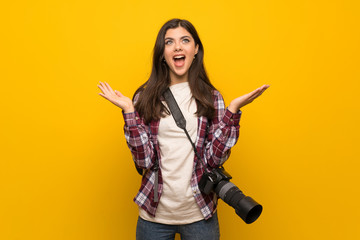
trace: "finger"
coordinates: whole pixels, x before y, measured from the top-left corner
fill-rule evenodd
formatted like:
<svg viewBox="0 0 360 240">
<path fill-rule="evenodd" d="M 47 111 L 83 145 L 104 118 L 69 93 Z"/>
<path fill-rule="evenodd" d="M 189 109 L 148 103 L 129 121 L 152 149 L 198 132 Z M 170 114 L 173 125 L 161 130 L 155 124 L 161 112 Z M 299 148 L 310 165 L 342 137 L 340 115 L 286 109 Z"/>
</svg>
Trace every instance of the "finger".
<svg viewBox="0 0 360 240">
<path fill-rule="evenodd" d="M 261 88 L 258 88 L 253 91 L 249 93 L 248 94 L 249 99 L 250 98 L 257 94 L 261 91 Z"/>
<path fill-rule="evenodd" d="M 258 96 L 262 94 L 269 86 L 270 85 L 264 85 L 258 88 L 252 92 L 250 93 L 253 95 L 258 95 Z"/>
<path fill-rule="evenodd" d="M 266 90 L 267 90 L 268 87 L 264 88 L 261 92 L 261 94 Z"/>
<path fill-rule="evenodd" d="M 102 91 L 103 93 L 108 94 L 109 94 L 109 92 L 106 87 L 101 81 L 99 86 L 98 84 L 98 86 Z"/>
<path fill-rule="evenodd" d="M 103 88 L 107 90 L 106 91 L 110 93 L 110 90 L 105 81 L 103 84 L 102 82 L 102 86 L 105 87 Z"/>
<path fill-rule="evenodd" d="M 106 81 L 105 84 L 107 87 L 110 93 L 114 93 L 114 91 Z"/>
<path fill-rule="evenodd" d="M 111 95 L 111 93 L 104 87 L 106 86 L 99 86 L 99 87 L 102 91 L 105 96 L 110 97 Z"/>
<path fill-rule="evenodd" d="M 101 82 L 100 81 L 100 85 L 105 92 L 109 93 L 109 90 L 105 83 Z"/>
<path fill-rule="evenodd" d="M 267 88 L 262 89 L 260 92 L 259 92 L 253 96 L 248 100 L 251 100 L 252 101 L 260 96 Z"/>
<path fill-rule="evenodd" d="M 115 94 L 116 92 L 117 96 L 122 97 L 124 96 L 122 93 L 117 90 L 115 90 Z"/>
<path fill-rule="evenodd" d="M 264 85 L 260 93 L 260 95 L 271 86 L 268 85 Z"/>
<path fill-rule="evenodd" d="M 267 89 L 263 89 L 256 95 L 259 96 Z"/>
<path fill-rule="evenodd" d="M 262 85 L 262 86 L 258 88 L 258 89 L 262 91 L 264 89 L 266 89 L 270 86 L 268 85 Z"/>
<path fill-rule="evenodd" d="M 101 85 L 97 85 L 100 90 L 104 93 L 104 90 L 102 86 Z"/>
<path fill-rule="evenodd" d="M 107 96 L 113 98 L 115 96 L 117 96 L 113 90 L 108 83 L 105 82 L 103 85 L 106 90 L 106 92 Z"/>
<path fill-rule="evenodd" d="M 107 96 L 101 93 L 98 93 L 98 94 L 108 100 L 110 100 L 106 97 Z"/>
<path fill-rule="evenodd" d="M 262 92 L 266 90 L 266 89 L 270 87 L 269 85 L 263 85 L 261 88 Z"/>
</svg>

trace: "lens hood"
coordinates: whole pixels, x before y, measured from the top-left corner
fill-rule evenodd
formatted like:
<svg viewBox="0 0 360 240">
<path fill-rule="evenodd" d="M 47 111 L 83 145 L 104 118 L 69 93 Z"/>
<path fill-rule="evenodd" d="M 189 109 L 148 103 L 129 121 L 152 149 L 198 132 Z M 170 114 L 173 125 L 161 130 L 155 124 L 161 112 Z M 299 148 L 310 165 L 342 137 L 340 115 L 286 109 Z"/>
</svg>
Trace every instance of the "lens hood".
<svg viewBox="0 0 360 240">
<path fill-rule="evenodd" d="M 249 196 L 245 196 L 247 197 L 242 198 L 238 204 L 238 207 L 236 208 L 235 209 L 236 214 L 246 223 L 248 224 L 252 223 L 257 220 L 257 218 L 261 215 L 263 207 Z"/>
</svg>

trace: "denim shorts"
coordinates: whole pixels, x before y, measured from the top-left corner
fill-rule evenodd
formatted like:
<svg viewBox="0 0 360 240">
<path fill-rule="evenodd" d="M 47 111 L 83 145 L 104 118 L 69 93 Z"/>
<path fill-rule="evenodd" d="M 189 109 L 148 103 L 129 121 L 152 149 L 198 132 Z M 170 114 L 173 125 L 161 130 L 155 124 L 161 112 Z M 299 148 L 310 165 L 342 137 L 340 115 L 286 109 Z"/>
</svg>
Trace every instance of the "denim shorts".
<svg viewBox="0 0 360 240">
<path fill-rule="evenodd" d="M 210 219 L 198 221 L 190 224 L 178 225 L 171 225 L 163 224 L 147 221 L 139 217 L 138 219 L 136 231 L 136 240 L 174 240 L 176 232 L 180 234 L 182 240 L 219 240 L 220 235 L 219 230 L 219 225 L 217 216 L 217 212 Z"/>
</svg>

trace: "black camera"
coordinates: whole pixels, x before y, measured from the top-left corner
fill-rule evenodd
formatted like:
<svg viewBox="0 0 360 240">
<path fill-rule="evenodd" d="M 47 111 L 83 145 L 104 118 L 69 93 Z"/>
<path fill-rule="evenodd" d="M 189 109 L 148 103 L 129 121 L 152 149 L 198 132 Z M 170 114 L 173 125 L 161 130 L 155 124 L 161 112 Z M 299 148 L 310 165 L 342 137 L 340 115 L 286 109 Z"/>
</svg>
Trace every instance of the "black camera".
<svg viewBox="0 0 360 240">
<path fill-rule="evenodd" d="M 201 191 L 205 194 L 209 194 L 212 190 L 226 203 L 234 208 L 237 215 L 242 218 L 245 223 L 249 224 L 257 220 L 260 215 L 262 211 L 262 206 L 255 201 L 249 196 L 245 196 L 239 188 L 229 181 L 232 178 L 230 174 L 226 172 L 224 167 L 214 169 L 210 172 L 204 172 L 204 173 L 199 183 L 199 187 Z"/>
</svg>

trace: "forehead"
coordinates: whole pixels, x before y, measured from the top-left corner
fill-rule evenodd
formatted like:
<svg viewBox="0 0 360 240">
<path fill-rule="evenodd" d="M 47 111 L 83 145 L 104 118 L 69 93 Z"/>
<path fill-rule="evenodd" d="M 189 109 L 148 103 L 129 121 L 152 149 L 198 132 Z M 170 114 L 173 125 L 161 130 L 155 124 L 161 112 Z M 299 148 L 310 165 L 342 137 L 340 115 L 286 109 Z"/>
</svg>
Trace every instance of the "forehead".
<svg viewBox="0 0 360 240">
<path fill-rule="evenodd" d="M 190 33 L 184 28 L 180 26 L 180 27 L 168 29 L 165 35 L 165 38 L 175 38 L 173 39 L 184 37 L 182 36 L 187 36 L 192 37 Z"/>
</svg>

